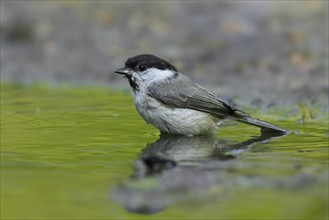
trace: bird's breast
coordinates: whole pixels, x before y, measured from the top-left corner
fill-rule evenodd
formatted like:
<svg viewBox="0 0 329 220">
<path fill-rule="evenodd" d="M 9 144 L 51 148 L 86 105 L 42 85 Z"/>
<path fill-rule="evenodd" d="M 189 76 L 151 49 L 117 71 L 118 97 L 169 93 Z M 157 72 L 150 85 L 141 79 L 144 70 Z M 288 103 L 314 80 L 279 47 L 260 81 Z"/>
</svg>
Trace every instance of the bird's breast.
<svg viewBox="0 0 329 220">
<path fill-rule="evenodd" d="M 177 134 L 192 135 L 212 133 L 217 127 L 218 119 L 210 114 L 191 109 L 179 108 L 171 107 L 160 102 L 153 98 L 148 96 L 135 94 L 134 98 L 134 102 L 137 110 L 143 119 L 148 123 L 153 125 L 163 132 Z"/>
</svg>

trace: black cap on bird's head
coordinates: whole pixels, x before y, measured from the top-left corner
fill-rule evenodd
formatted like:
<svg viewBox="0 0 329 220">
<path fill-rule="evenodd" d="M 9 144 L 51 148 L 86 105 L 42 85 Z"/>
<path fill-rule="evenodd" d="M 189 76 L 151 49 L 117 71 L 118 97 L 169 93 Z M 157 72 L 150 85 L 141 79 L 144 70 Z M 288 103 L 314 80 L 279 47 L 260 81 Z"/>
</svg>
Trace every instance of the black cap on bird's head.
<svg viewBox="0 0 329 220">
<path fill-rule="evenodd" d="M 171 70 L 177 72 L 176 68 L 166 61 L 160 58 L 153 55 L 147 54 L 142 54 L 129 58 L 125 63 L 125 67 L 117 70 L 115 72 L 119 74 L 123 74 L 127 75 L 128 73 L 132 71 L 137 72 L 142 72 L 150 68 L 154 68 L 162 70 Z"/>
</svg>

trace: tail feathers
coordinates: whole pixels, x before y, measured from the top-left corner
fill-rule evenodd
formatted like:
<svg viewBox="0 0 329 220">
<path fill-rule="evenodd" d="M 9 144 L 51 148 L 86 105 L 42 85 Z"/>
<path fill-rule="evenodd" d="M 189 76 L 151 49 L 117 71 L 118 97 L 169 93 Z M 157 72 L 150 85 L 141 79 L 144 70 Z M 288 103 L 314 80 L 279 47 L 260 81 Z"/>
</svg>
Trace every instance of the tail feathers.
<svg viewBox="0 0 329 220">
<path fill-rule="evenodd" d="M 290 132 L 290 131 L 279 127 L 264 121 L 262 121 L 258 119 L 250 117 L 251 116 L 244 116 L 236 118 L 234 118 L 234 120 L 251 125 L 256 126 L 260 128 L 262 132 L 279 132 L 285 134 L 291 133 Z"/>
</svg>

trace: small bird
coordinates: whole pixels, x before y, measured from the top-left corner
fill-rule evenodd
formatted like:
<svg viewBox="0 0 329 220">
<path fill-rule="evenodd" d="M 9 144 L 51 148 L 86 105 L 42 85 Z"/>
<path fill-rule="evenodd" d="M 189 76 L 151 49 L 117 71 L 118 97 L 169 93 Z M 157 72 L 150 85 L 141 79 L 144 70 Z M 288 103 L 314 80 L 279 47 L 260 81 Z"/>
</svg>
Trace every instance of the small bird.
<svg viewBox="0 0 329 220">
<path fill-rule="evenodd" d="M 279 132 L 284 134 L 289 133 L 289 131 L 276 126 L 264 121 L 251 117 L 243 111 L 225 101 L 217 95 L 211 92 L 192 81 L 190 78 L 178 72 L 176 68 L 165 60 L 150 54 L 142 54 L 129 58 L 125 63 L 125 67 L 116 70 L 115 73 L 122 74 L 127 78 L 133 91 L 134 103 L 137 111 L 145 121 L 159 129 L 162 133 L 177 134 L 190 136 L 208 134 L 214 133 L 223 119 L 232 119 L 236 121 L 259 127 L 262 132 Z"/>
</svg>

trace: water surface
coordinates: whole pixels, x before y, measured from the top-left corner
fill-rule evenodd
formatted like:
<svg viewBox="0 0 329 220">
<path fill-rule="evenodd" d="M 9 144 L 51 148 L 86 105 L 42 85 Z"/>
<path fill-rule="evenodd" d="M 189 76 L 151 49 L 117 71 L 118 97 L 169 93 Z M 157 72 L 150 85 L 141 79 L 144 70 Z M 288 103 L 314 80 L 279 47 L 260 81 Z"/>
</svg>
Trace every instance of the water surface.
<svg viewBox="0 0 329 220">
<path fill-rule="evenodd" d="M 289 109 L 284 109 L 277 107 L 260 111 L 253 110 L 249 112 L 282 127 L 293 130 L 298 130 L 299 134 L 269 138 L 264 141 L 243 142 L 259 138 L 259 129 L 227 122 L 213 137 L 159 137 L 159 132 L 144 122 L 135 111 L 130 93 L 94 87 L 47 86 L 40 84 L 26 86 L 11 84 L 1 84 L 1 219 L 64 219 L 71 218 L 100 219 L 167 218 L 298 218 L 311 219 L 328 217 L 328 113 L 326 108 L 318 107 L 306 108 L 296 105 Z M 312 112 L 311 118 L 307 112 Z"/>
</svg>

